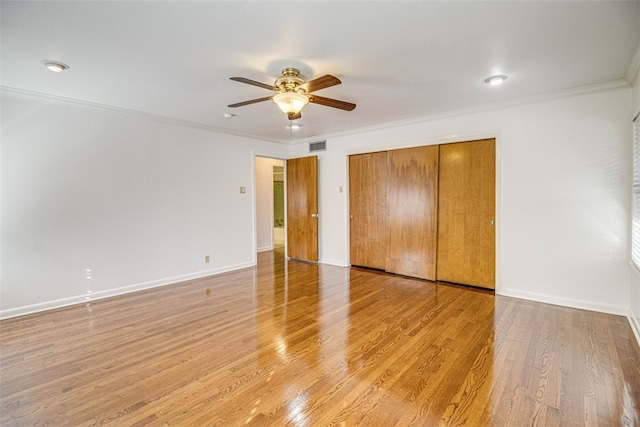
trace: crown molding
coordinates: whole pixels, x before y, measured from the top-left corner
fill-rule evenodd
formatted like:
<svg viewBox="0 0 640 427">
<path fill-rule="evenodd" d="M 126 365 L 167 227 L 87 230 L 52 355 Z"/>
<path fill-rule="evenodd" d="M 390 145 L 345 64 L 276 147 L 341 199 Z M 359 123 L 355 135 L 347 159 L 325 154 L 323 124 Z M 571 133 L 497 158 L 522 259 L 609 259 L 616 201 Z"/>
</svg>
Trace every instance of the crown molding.
<svg viewBox="0 0 640 427">
<path fill-rule="evenodd" d="M 470 108 L 456 110 L 410 119 L 386 123 L 328 134 L 307 138 L 292 141 L 292 144 L 302 144 L 324 139 L 328 139 L 357 134 L 416 124 L 462 116 L 482 113 L 552 101 L 557 99 L 566 98 L 602 92 L 626 89 L 630 87 L 626 80 L 622 79 L 613 81 L 544 94 Z"/>
<path fill-rule="evenodd" d="M 66 103 L 84 107 L 113 111 L 163 123 L 253 139 L 266 141 L 290 146 L 356 134 L 377 131 L 396 127 L 417 124 L 467 115 L 481 113 L 551 101 L 558 99 L 616 90 L 629 89 L 630 83 L 625 79 L 613 81 L 523 98 L 471 108 L 457 110 L 409 119 L 353 129 L 298 139 L 284 140 L 266 138 L 261 136 L 228 130 L 205 124 L 113 106 L 54 95 L 3 86 L 0 85 L 0 94 L 5 94 L 10 96 Z"/>
<path fill-rule="evenodd" d="M 106 110 L 167 124 L 185 127 L 195 129 L 260 140 L 287 145 L 289 144 L 280 140 L 276 140 L 221 128 L 203 123 L 174 118 L 166 116 L 130 109 L 66 97 L 27 90 L 4 86 L 0 85 L 0 94 L 18 98 L 35 99 L 45 101 L 50 101 L 64 103 L 87 108 Z"/>
<path fill-rule="evenodd" d="M 632 88 L 637 82 L 640 75 L 640 43 L 638 46 L 626 72 L 625 79 Z"/>
</svg>

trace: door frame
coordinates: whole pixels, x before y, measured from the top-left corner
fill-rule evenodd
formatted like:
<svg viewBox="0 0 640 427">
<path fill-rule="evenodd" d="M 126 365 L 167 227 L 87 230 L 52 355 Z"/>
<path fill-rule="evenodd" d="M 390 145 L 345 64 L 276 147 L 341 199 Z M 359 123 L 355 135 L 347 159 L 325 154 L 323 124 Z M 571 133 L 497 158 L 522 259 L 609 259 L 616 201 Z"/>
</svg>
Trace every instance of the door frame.
<svg viewBox="0 0 640 427">
<path fill-rule="evenodd" d="M 284 193 L 284 236 L 284 249 L 286 254 L 288 249 L 287 236 L 287 214 L 286 210 L 287 202 L 286 179 L 286 165 L 288 159 L 270 155 L 264 155 L 252 152 L 252 159 L 253 163 L 252 172 L 252 181 L 254 190 L 253 193 L 252 209 L 253 227 L 253 265 L 257 264 L 258 242 L 258 226 L 257 222 L 258 218 L 258 211 L 257 200 L 258 196 L 257 173 L 257 158 L 261 158 L 281 161 L 283 164 L 284 180 L 285 184 Z M 273 223 L 273 188 L 270 193 L 270 213 L 271 223 Z M 272 226 L 271 237 L 271 241 L 272 247 L 274 242 L 273 229 Z"/>
</svg>

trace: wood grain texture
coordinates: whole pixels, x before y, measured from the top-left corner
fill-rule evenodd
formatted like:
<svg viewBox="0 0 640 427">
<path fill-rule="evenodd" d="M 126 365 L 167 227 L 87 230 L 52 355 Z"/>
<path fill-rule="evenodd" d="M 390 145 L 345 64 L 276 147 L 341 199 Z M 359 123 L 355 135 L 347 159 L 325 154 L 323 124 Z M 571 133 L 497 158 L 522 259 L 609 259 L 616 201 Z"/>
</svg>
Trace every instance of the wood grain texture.
<svg viewBox="0 0 640 427">
<path fill-rule="evenodd" d="M 387 152 L 370 153 L 349 156 L 349 189 L 350 211 L 350 261 L 352 265 L 362 266 L 379 269 L 386 269 L 386 251 L 388 235 L 386 225 L 387 204 L 386 199 L 387 177 Z"/>
<path fill-rule="evenodd" d="M 292 258 L 310 261 L 318 261 L 318 218 L 313 216 L 318 214 L 318 178 L 317 155 L 308 157 L 286 160 L 286 195 L 287 215 L 286 222 L 288 255 Z"/>
<path fill-rule="evenodd" d="M 341 109 L 347 111 L 351 111 L 356 108 L 356 104 L 350 102 L 323 97 L 313 94 L 309 96 L 309 102 L 312 103 L 326 106 Z"/>
<path fill-rule="evenodd" d="M 439 185 L 437 280 L 477 286 L 491 289 L 495 288 L 495 139 L 448 144 L 440 146 Z"/>
<path fill-rule="evenodd" d="M 337 77 L 330 75 L 325 75 L 307 82 L 301 85 L 301 88 L 305 90 L 308 94 L 309 93 L 340 84 L 342 83 Z"/>
<path fill-rule="evenodd" d="M 431 280 L 436 280 L 437 225 L 438 213 L 438 156 L 439 146 L 426 146 L 413 148 L 388 151 L 388 165 L 387 199 L 388 218 L 387 222 L 388 240 L 386 270 L 394 273 Z"/>
<path fill-rule="evenodd" d="M 494 295 L 490 291 L 396 276 L 373 270 L 337 267 L 285 260 L 282 250 L 259 253 L 256 267 L 0 322 L 0 424 L 5 427 L 26 426 L 423 426 L 640 426 L 640 350 L 625 317 L 559 307 Z"/>
</svg>

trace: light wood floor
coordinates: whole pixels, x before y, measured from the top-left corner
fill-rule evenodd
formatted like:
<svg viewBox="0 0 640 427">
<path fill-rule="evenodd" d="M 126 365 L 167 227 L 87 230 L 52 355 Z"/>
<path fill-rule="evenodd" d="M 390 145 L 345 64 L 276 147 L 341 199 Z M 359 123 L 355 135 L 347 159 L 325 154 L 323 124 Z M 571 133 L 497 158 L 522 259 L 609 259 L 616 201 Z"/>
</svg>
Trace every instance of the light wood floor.
<svg viewBox="0 0 640 427">
<path fill-rule="evenodd" d="M 435 426 L 439 425 L 494 426 L 640 426 L 640 351 L 625 318 L 495 296 L 487 291 L 433 283 L 354 268 L 350 269 L 284 261 L 280 251 L 259 254 L 259 267 L 1 322 L 0 421 L 3 426 L 168 426 Z"/>
</svg>

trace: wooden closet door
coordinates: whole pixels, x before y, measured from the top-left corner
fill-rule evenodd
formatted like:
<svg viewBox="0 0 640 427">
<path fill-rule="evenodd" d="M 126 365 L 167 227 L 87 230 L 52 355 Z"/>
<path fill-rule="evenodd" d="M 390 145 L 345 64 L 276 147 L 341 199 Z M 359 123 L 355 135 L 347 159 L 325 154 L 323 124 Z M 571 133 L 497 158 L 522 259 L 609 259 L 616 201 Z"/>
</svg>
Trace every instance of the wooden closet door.
<svg viewBox="0 0 640 427">
<path fill-rule="evenodd" d="M 441 145 L 440 150 L 438 239 L 437 280 L 477 286 L 491 289 L 495 287 L 495 139 Z"/>
<path fill-rule="evenodd" d="M 394 273 L 431 280 L 436 279 L 436 261 L 438 194 L 438 146 L 427 146 L 407 149 L 388 151 L 388 186 L 387 190 L 388 226 L 388 241 L 386 270 Z"/>
<path fill-rule="evenodd" d="M 386 269 L 386 246 L 387 242 L 386 221 L 387 152 L 370 153 L 349 156 L 349 195 L 350 217 L 350 264 L 379 269 Z"/>
<path fill-rule="evenodd" d="M 301 158 L 291 159 L 286 161 L 287 220 L 286 224 L 287 230 L 287 242 L 288 256 L 292 258 L 318 262 L 318 225 L 317 156 Z"/>
</svg>

